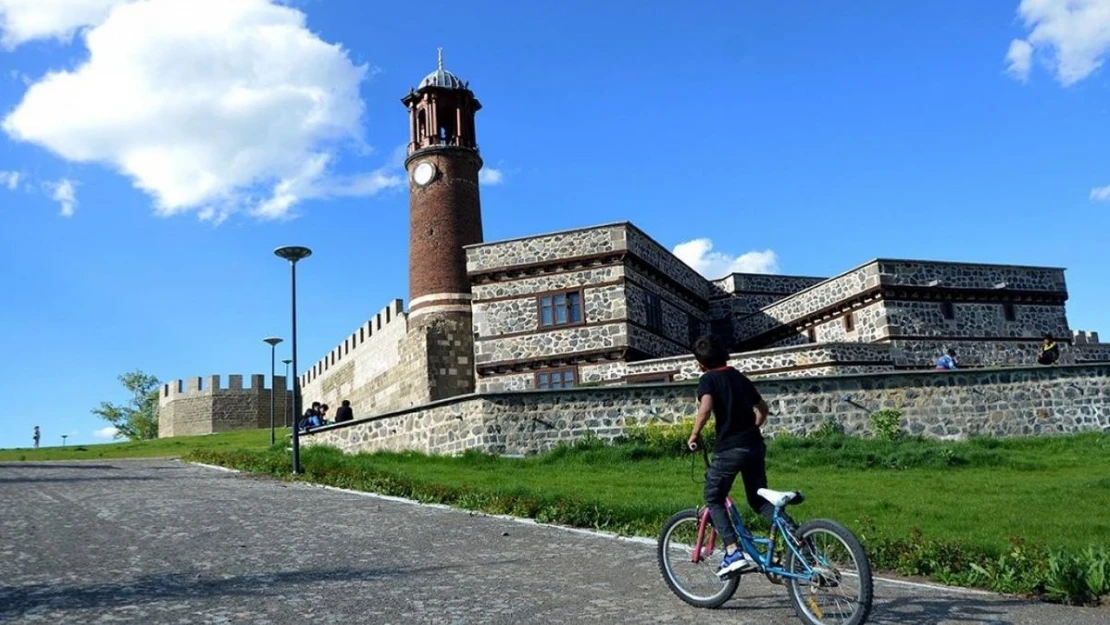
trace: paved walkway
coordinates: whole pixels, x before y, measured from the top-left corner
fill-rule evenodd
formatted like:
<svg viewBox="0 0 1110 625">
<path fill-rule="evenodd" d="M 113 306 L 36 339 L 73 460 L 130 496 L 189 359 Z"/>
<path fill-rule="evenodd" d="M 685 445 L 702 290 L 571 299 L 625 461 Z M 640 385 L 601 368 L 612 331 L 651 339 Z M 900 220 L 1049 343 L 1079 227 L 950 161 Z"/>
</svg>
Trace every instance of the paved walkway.
<svg viewBox="0 0 1110 625">
<path fill-rule="evenodd" d="M 661 580 L 652 546 L 460 512 L 424 507 L 165 460 L 0 464 L 0 623 L 91 624 L 99 623 L 184 624 L 519 623 L 565 625 L 571 623 L 723 623 L 798 624 L 782 587 L 745 578 L 735 598 L 719 610 L 699 610 L 679 602 Z M 878 582 L 873 623 L 912 625 L 941 623 L 1083 625 L 1110 622 L 1110 611 L 1014 601 L 991 595 L 927 590 Z"/>
</svg>

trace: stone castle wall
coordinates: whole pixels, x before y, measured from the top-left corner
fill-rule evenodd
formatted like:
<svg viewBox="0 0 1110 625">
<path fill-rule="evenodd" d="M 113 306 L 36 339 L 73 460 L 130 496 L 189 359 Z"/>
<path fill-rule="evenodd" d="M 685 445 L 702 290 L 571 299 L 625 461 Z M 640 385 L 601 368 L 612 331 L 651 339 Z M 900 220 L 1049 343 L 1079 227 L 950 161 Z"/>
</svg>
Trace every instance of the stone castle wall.
<svg viewBox="0 0 1110 625">
<path fill-rule="evenodd" d="M 946 372 L 900 372 L 799 379 L 773 378 L 759 380 L 757 385 L 772 410 L 764 433 L 772 436 L 780 432 L 805 433 L 820 427 L 826 420 L 834 420 L 852 435 L 870 432 L 870 415 L 879 409 L 892 408 L 902 411 L 902 429 L 912 434 L 945 439 L 972 436 L 1016 436 L 1060 434 L 1095 430 L 1110 431 L 1110 364 L 973 370 Z M 524 454 L 547 450 L 560 441 L 575 440 L 588 432 L 608 440 L 616 439 L 629 426 L 652 422 L 670 423 L 691 418 L 696 409 L 694 381 L 676 383 L 469 395 L 379 417 L 321 428 L 302 438 L 302 445 L 332 445 L 346 452 L 410 449 L 428 453 L 456 453 L 471 448 L 495 453 Z"/>
<path fill-rule="evenodd" d="M 250 387 L 244 388 L 242 375 L 228 375 L 227 388 L 221 386 L 219 375 L 208 376 L 206 384 L 199 376 L 164 384 L 159 393 L 159 438 L 206 434 L 243 429 L 253 429 L 270 427 L 271 390 L 265 386 L 265 376 L 261 374 L 250 375 Z M 286 406 L 288 401 L 291 411 L 292 393 L 286 390 L 285 376 L 275 376 L 273 382 L 274 422 L 277 427 L 286 426 Z M 291 412 L 288 419 L 293 420 Z"/>
<path fill-rule="evenodd" d="M 1064 292 L 1066 287 L 1063 270 L 1054 268 L 924 261 L 883 259 L 878 264 L 883 283 L 892 286 L 935 286 L 960 289 L 999 289 L 1031 291 Z"/>
<path fill-rule="evenodd" d="M 875 264 L 869 264 L 846 273 L 792 295 L 735 322 L 735 339 L 739 342 L 743 342 L 826 309 L 871 289 L 877 288 L 880 284 L 879 267 Z"/>
<path fill-rule="evenodd" d="M 790 295 L 825 281 L 828 277 L 797 276 L 777 274 L 733 273 L 724 280 L 722 285 L 727 292 L 736 293 L 771 293 L 785 296 Z"/>
<path fill-rule="evenodd" d="M 302 411 L 315 400 L 329 405 L 329 419 L 344 399 L 349 400 L 355 415 L 377 414 L 419 403 L 421 399 L 404 380 L 407 361 L 418 358 L 419 350 L 404 355 L 402 344 L 408 333 L 408 320 L 400 299 L 395 299 L 300 376 Z"/>
</svg>

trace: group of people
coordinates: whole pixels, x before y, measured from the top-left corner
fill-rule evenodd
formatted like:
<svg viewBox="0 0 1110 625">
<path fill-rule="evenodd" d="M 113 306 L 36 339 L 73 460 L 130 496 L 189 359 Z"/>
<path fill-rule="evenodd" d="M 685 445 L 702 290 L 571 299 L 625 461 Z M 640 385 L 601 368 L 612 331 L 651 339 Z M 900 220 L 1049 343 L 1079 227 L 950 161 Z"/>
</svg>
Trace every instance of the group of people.
<svg viewBox="0 0 1110 625">
<path fill-rule="evenodd" d="M 1043 365 L 1051 365 L 1057 363 L 1060 357 L 1060 352 L 1058 344 L 1056 343 L 1051 334 L 1045 333 L 1042 344 L 1038 352 L 1037 363 Z M 950 348 L 935 362 L 935 370 L 952 370 L 957 369 L 956 351 Z"/>
<path fill-rule="evenodd" d="M 312 428 L 318 427 L 332 423 L 338 423 L 346 421 L 353 420 L 353 409 L 351 408 L 349 400 L 342 400 L 341 405 L 336 411 L 334 421 L 328 421 L 326 417 L 329 409 L 329 405 L 319 402 L 313 402 L 310 408 L 306 410 L 302 419 L 298 422 L 297 426 L 302 432 Z"/>
</svg>

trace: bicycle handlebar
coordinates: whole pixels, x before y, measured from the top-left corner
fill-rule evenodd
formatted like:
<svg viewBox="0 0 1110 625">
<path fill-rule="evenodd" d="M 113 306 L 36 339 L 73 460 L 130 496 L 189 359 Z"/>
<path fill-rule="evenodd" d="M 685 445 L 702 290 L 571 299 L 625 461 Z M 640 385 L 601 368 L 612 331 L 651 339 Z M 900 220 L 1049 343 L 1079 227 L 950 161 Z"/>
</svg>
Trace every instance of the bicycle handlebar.
<svg viewBox="0 0 1110 625">
<path fill-rule="evenodd" d="M 704 439 L 699 435 L 697 438 L 695 443 L 696 449 L 690 450 L 688 451 L 700 451 L 706 468 L 709 469 L 710 463 L 708 456 L 708 451 L 706 447 Z"/>
</svg>

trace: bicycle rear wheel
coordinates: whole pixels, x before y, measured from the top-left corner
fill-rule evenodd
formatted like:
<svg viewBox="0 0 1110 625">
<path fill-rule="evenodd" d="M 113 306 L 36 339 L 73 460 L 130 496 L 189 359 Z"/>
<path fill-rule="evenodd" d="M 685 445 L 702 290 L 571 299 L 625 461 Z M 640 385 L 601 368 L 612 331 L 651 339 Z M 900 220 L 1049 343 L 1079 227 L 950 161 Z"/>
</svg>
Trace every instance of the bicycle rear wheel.
<svg viewBox="0 0 1110 625">
<path fill-rule="evenodd" d="M 804 546 L 801 551 L 808 564 L 815 572 L 812 581 L 787 578 L 786 585 L 793 607 L 801 620 L 811 625 L 861 625 L 868 617 L 872 606 L 873 592 L 872 572 L 867 554 L 858 540 L 847 528 L 836 522 L 824 518 L 805 523 L 794 533 Z M 795 573 L 803 573 L 808 570 L 805 564 L 787 547 L 786 569 Z"/>
<path fill-rule="evenodd" d="M 680 599 L 693 606 L 705 608 L 716 608 L 728 601 L 734 594 L 740 581 L 737 575 L 723 581 L 715 574 L 725 550 L 723 542 L 715 533 L 713 545 L 708 544 L 708 527 L 701 546 L 703 551 L 712 546 L 712 556 L 699 558 L 697 563 L 692 561 L 700 518 L 696 509 L 688 509 L 677 513 L 665 522 L 662 528 L 657 549 L 659 567 L 668 586 Z"/>
</svg>

